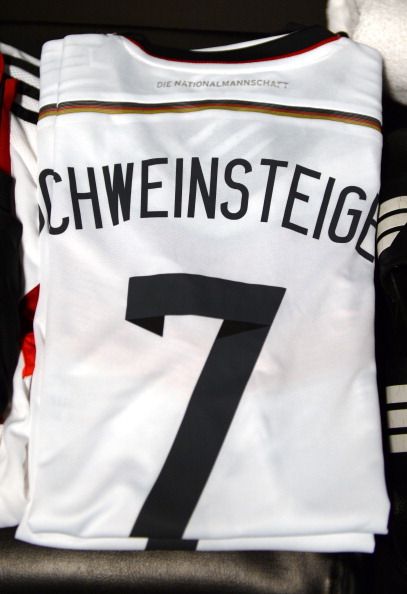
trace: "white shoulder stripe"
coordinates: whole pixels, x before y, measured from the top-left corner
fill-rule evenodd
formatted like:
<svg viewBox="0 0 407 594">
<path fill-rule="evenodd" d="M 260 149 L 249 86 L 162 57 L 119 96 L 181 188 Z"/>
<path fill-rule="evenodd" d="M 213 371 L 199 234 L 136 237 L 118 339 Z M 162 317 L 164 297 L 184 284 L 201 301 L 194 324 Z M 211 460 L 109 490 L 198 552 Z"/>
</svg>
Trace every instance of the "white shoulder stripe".
<svg viewBox="0 0 407 594">
<path fill-rule="evenodd" d="M 394 232 L 383 237 L 377 242 L 377 253 L 379 257 L 383 251 L 391 246 L 391 245 L 397 236 L 398 235 L 398 231 L 394 231 Z"/>
<path fill-rule="evenodd" d="M 407 196 L 400 196 L 398 197 L 392 198 L 380 204 L 379 209 L 379 219 L 385 215 L 397 210 L 404 209 L 402 208 L 407 208 Z"/>
<path fill-rule="evenodd" d="M 388 425 L 390 429 L 406 427 L 407 429 L 407 409 L 400 409 L 398 410 L 389 410 L 387 414 L 388 420 Z"/>
<path fill-rule="evenodd" d="M 392 453 L 403 453 L 407 452 L 407 434 L 401 434 L 397 435 L 392 435 L 390 438 L 390 449 Z"/>
<path fill-rule="evenodd" d="M 27 109 L 38 114 L 39 108 L 39 102 L 33 98 L 22 95 L 21 96 L 19 102 L 20 105 L 26 109 Z"/>
<path fill-rule="evenodd" d="M 392 229 L 397 227 L 404 226 L 407 222 L 407 212 L 403 212 L 401 213 L 399 212 L 394 214 L 390 214 L 385 218 L 378 223 L 377 228 L 377 236 L 380 237 L 384 233 Z"/>
<path fill-rule="evenodd" d="M 407 384 L 401 385 L 394 385 L 386 387 L 386 399 L 388 404 L 401 403 L 407 403 Z"/>
<path fill-rule="evenodd" d="M 18 79 L 38 89 L 40 85 L 38 77 L 33 74 L 23 70 L 16 66 L 11 65 L 7 67 L 7 68 L 11 77 Z"/>
<path fill-rule="evenodd" d="M 40 60 L 37 58 L 15 47 L 5 43 L 0 42 L 0 52 L 4 54 L 8 54 L 15 57 L 26 61 L 36 66 L 40 66 Z"/>
<path fill-rule="evenodd" d="M 396 408 L 387 411 L 388 428 L 389 430 L 406 429 L 406 432 L 399 432 L 394 434 L 390 434 L 389 438 L 390 444 L 390 451 L 393 453 L 407 453 L 407 408 Z M 407 404 L 407 385 L 403 384 L 403 385 L 386 386 L 386 396 L 387 404 L 398 405 Z"/>
<path fill-rule="evenodd" d="M 404 226 L 407 222 L 407 212 L 399 212 L 402 210 L 407 209 L 407 196 L 398 196 L 385 201 L 379 205 L 378 221 L 376 239 L 377 237 L 377 253 L 379 257 L 385 249 L 390 247 L 400 231 L 400 227 Z"/>
</svg>

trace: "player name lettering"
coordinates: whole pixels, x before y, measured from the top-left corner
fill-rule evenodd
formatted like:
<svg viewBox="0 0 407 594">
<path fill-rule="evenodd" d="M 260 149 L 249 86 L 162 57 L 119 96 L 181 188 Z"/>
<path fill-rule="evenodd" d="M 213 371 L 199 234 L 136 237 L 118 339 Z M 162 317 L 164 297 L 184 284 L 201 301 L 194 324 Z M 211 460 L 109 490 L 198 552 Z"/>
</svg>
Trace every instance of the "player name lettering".
<svg viewBox="0 0 407 594">
<path fill-rule="evenodd" d="M 293 232 L 318 240 L 323 235 L 335 243 L 344 244 L 355 241 L 355 248 L 359 255 L 373 263 L 375 257 L 362 247 L 368 234 L 376 225 L 377 197 L 368 197 L 366 192 L 357 185 L 342 186 L 335 178 L 299 164 L 291 164 L 287 161 L 265 158 L 254 164 L 243 158 L 236 158 L 224 163 L 219 158 L 203 159 L 198 157 L 169 159 L 165 156 L 140 161 L 100 166 L 67 167 L 58 171 L 46 168 L 40 172 L 39 182 L 47 219 L 40 206 L 41 231 L 45 226 L 51 235 L 59 235 L 70 229 L 101 229 L 122 224 L 132 219 L 166 218 L 217 219 L 229 220 L 230 224 L 245 217 L 250 217 L 263 225 L 272 221 Z"/>
</svg>

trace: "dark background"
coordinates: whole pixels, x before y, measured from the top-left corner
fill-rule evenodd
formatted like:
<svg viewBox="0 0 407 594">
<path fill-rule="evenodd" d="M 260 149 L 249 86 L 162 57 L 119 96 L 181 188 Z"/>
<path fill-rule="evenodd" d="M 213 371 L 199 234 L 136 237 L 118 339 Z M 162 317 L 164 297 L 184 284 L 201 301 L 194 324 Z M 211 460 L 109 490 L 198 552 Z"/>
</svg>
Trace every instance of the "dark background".
<svg viewBox="0 0 407 594">
<path fill-rule="evenodd" d="M 3 0 L 0 12 L 0 41 L 14 45 L 34 55 L 39 56 L 42 43 L 51 38 L 59 38 L 70 33 L 93 32 L 129 32 L 134 31 L 143 32 L 152 42 L 183 47 L 200 47 L 220 41 L 237 41 L 248 36 L 245 34 L 259 35 L 277 32 L 291 22 L 306 24 L 325 24 L 325 12 L 326 0 L 132 0 L 71 0 L 67 1 L 49 0 Z"/>
</svg>

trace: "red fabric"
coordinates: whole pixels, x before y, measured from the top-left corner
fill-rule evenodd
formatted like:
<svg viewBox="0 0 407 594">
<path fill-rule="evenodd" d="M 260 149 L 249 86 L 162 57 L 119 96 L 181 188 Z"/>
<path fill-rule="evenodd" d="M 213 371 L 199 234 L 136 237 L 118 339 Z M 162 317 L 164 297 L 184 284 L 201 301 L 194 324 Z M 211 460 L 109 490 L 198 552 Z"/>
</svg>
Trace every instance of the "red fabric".
<svg viewBox="0 0 407 594">
<path fill-rule="evenodd" d="M 39 296 L 39 285 L 37 285 L 25 296 L 22 302 L 22 335 L 21 346 L 24 359 L 24 367 L 22 372 L 23 378 L 32 375 L 35 367 L 36 349 L 33 328 L 33 320 L 37 305 Z"/>
<path fill-rule="evenodd" d="M 10 175 L 11 173 L 10 144 L 10 111 L 17 92 L 17 80 L 11 78 L 3 79 L 3 93 L 0 116 L 0 170 Z"/>
</svg>

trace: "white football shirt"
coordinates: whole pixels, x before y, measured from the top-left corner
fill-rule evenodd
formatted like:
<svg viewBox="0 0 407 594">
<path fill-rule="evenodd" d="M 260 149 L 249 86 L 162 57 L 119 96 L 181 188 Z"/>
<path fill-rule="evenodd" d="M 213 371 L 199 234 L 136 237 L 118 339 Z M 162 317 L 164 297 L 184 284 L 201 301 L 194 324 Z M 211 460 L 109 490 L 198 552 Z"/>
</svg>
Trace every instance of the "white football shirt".
<svg viewBox="0 0 407 594">
<path fill-rule="evenodd" d="M 374 297 L 373 282 L 375 219 L 381 151 L 381 62 L 377 51 L 312 27 L 283 37 L 216 52 L 171 52 L 144 46 L 120 35 L 75 35 L 45 44 L 41 62 L 40 120 L 38 130 L 39 200 L 43 228 L 40 237 L 40 295 L 35 322 L 37 361 L 32 383 L 28 503 L 17 533 L 18 538 L 41 545 L 93 549 L 197 548 L 201 550 L 242 549 L 281 549 L 331 551 L 371 551 L 374 533 L 385 533 L 389 505 L 384 484 L 373 336 Z"/>
</svg>

